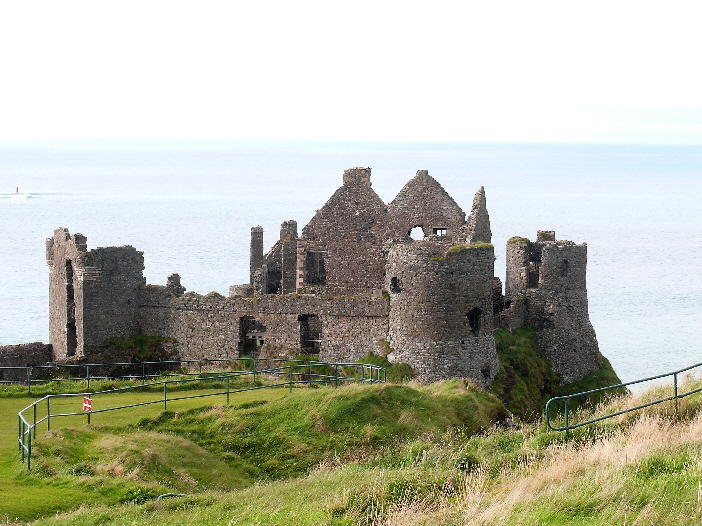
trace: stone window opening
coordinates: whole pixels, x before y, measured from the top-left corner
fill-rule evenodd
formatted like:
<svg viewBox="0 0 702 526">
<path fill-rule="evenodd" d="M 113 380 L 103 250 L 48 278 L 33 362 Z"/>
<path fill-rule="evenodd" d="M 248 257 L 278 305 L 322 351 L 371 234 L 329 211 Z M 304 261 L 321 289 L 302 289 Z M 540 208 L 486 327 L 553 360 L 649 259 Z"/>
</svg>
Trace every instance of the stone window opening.
<svg viewBox="0 0 702 526">
<path fill-rule="evenodd" d="M 305 257 L 305 283 L 309 285 L 326 285 L 325 252 L 319 251 L 307 251 Z"/>
<path fill-rule="evenodd" d="M 560 271 L 560 277 L 568 277 L 570 264 L 568 260 L 564 259 L 561 264 Z"/>
<path fill-rule="evenodd" d="M 423 240 L 425 237 L 424 231 L 422 226 L 420 225 L 416 225 L 409 231 L 408 232 L 408 236 L 414 240 Z"/>
<path fill-rule="evenodd" d="M 243 316 L 239 318 L 239 339 L 238 346 L 239 356 L 248 356 L 254 358 L 258 357 L 260 348 L 265 342 L 264 338 L 266 329 L 259 320 L 252 316 Z"/>
<path fill-rule="evenodd" d="M 402 290 L 401 282 L 399 278 L 397 277 L 392 277 L 390 281 L 390 292 L 393 293 L 400 293 Z"/>
<path fill-rule="evenodd" d="M 300 340 L 300 350 L 302 354 L 310 354 L 319 355 L 321 348 L 322 326 L 321 320 L 318 315 L 309 314 L 298 315 L 299 332 Z"/>
<path fill-rule="evenodd" d="M 480 330 L 481 322 L 481 318 L 482 310 L 477 307 L 470 310 L 467 314 L 467 316 L 471 332 L 476 336 Z"/>
<path fill-rule="evenodd" d="M 447 235 L 447 228 L 443 227 L 438 227 L 440 228 L 433 228 L 433 235 L 435 236 L 442 237 L 446 237 Z"/>
<path fill-rule="evenodd" d="M 491 372 L 491 369 L 489 365 L 487 365 L 481 368 L 481 372 L 485 380 L 485 381 L 489 381 Z"/>
<path fill-rule="evenodd" d="M 75 316 L 74 276 L 73 268 L 71 260 L 66 260 L 65 266 L 66 276 L 66 349 L 66 356 L 69 357 L 75 356 L 77 351 L 77 330 Z"/>
</svg>

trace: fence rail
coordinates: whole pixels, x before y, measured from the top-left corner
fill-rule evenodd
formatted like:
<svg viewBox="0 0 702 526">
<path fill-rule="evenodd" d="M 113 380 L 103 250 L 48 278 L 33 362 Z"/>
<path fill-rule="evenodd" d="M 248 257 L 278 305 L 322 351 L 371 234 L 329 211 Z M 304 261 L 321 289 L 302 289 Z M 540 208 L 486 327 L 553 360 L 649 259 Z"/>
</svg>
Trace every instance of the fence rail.
<svg viewBox="0 0 702 526">
<path fill-rule="evenodd" d="M 679 393 L 679 375 L 697 368 L 702 367 L 702 362 L 680 370 L 629 382 L 569 395 L 551 398 L 547 403 L 544 410 L 545 422 L 551 430 L 568 432 L 574 429 L 628 413 L 666 402 L 674 400 L 676 415 L 679 409 L 679 399 L 702 391 L 702 387 Z M 673 377 L 673 394 L 653 401 L 581 422 L 573 424 L 570 420 L 570 404 L 572 399 L 624 388 L 633 385 L 663 379 Z M 551 411 L 554 406 L 558 409 L 557 404 L 562 401 L 564 426 L 553 426 L 551 419 Z"/>
<path fill-rule="evenodd" d="M 39 365 L 40 366 L 14 366 L 0 367 L 0 384 L 25 385 L 30 395 L 32 386 L 57 381 L 86 381 L 86 390 L 90 390 L 90 381 L 110 379 L 139 379 L 144 383 L 149 379 L 170 375 L 185 376 L 201 375 L 205 371 L 224 366 L 233 371 L 242 369 L 253 370 L 262 367 L 266 368 L 271 364 L 307 364 L 310 360 L 290 360 L 278 358 L 259 358 L 243 356 L 238 358 L 224 359 L 127 362 Z"/>
<path fill-rule="evenodd" d="M 222 372 L 194 378 L 169 379 L 137 385 L 93 392 L 54 394 L 46 395 L 18 412 L 18 447 L 22 462 L 27 464 L 27 469 L 31 471 L 32 442 L 36 437 L 38 426 L 45 422 L 47 431 L 51 429 L 52 418 L 77 416 L 81 415 L 87 418 L 87 423 L 91 424 L 91 414 L 155 404 L 163 404 L 163 411 L 167 410 L 169 402 L 181 400 L 214 396 L 225 396 L 228 405 L 231 394 L 259 389 L 287 387 L 292 391 L 294 385 L 302 384 L 311 386 L 315 384 L 333 385 L 337 388 L 341 385 L 355 382 L 372 384 L 386 381 L 386 369 L 377 365 L 350 363 L 331 363 L 312 361 L 297 361 L 276 367 L 232 372 Z M 145 389 L 158 390 L 160 395 L 152 400 L 125 405 L 91 409 L 86 411 L 52 412 L 52 401 L 74 398 L 91 398 L 96 395 L 109 394 Z M 192 388 L 208 388 L 216 391 L 192 395 L 175 396 L 190 384 L 196 384 Z M 273 379 L 273 384 L 260 384 L 260 374 Z M 250 384 L 244 388 L 240 385 L 247 380 Z"/>
</svg>

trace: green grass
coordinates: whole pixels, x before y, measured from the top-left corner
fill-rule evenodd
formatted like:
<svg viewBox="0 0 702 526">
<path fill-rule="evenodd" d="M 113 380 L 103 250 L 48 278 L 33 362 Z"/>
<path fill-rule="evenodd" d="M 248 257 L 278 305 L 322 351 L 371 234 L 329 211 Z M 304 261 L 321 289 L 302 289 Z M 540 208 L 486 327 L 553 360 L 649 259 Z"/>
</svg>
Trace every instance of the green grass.
<svg viewBox="0 0 702 526">
<path fill-rule="evenodd" d="M 125 504 L 116 507 L 102 504 L 39 521 L 35 524 L 77 525 L 184 524 L 369 525 L 373 524 L 414 525 L 572 525 L 603 526 L 633 524 L 680 525 L 697 524 L 702 516 L 699 489 L 702 485 L 702 416 L 699 412 L 700 397 L 693 397 L 678 420 L 670 419 L 665 408 L 651 409 L 637 417 L 620 418 L 574 432 L 570 440 L 539 425 L 526 425 L 517 432 L 491 428 L 476 434 L 460 427 L 431 428 L 358 450 L 350 456 L 327 455 L 303 475 L 268 481 L 231 491 L 209 490 L 185 497 L 158 502 L 145 496 L 143 504 Z M 228 421 L 227 410 L 217 408 L 183 417 L 187 424 L 176 433 L 179 437 L 185 428 L 194 431 L 197 418 L 208 428 L 215 422 Z M 276 403 L 231 410 L 238 417 L 295 403 L 319 392 L 301 391 Z M 148 421 L 166 436 L 171 436 L 173 423 L 167 415 Z M 439 385 L 423 393 L 432 397 L 432 389 L 442 402 L 457 386 Z M 635 404 L 638 400 L 625 397 L 612 402 L 618 404 Z"/>
<path fill-rule="evenodd" d="M 495 341 L 501 369 L 489 390 L 501 399 L 509 410 L 521 419 L 531 421 L 539 419 L 547 401 L 552 397 L 568 395 L 614 385 L 621 383 L 608 360 L 604 357 L 600 368 L 592 372 L 580 381 L 559 386 L 558 378 L 536 340 L 536 328 L 521 328 L 511 331 L 500 329 L 495 331 Z M 571 407 L 576 408 L 582 405 L 595 405 L 605 398 L 620 395 L 627 391 L 623 388 L 579 399 L 573 399 Z"/>
<path fill-rule="evenodd" d="M 76 439 L 70 450 L 73 454 L 60 462 L 55 459 L 46 460 L 44 465 L 35 457 L 35 470 L 29 475 L 26 471 L 26 465 L 21 463 L 17 443 L 17 413 L 37 399 L 33 397 L 0 397 L 0 522 L 17 519 L 24 521 L 73 509 L 85 504 L 96 503 L 113 504 L 122 500 L 128 492 L 136 490 L 141 486 L 128 479 L 115 479 L 112 483 L 108 480 L 93 485 L 85 475 L 84 466 L 92 466 L 92 459 L 86 460 L 86 449 L 80 444 L 92 434 L 83 435 L 77 431 L 70 431 Z M 134 425 L 141 418 L 148 418 L 158 413 L 163 407 L 156 404 L 109 412 L 93 414 L 91 420 L 93 425 L 89 429 L 100 429 L 106 425 L 120 427 Z M 87 422 L 87 416 L 53 418 L 51 422 L 52 433 L 47 437 L 45 427 L 39 428 L 37 444 L 39 448 L 43 441 L 51 441 L 53 436 L 61 437 L 66 430 L 83 428 Z M 235 394 L 237 403 L 257 403 L 274 400 L 285 395 L 285 389 L 270 389 Z M 154 399 L 154 392 L 128 392 L 119 394 L 102 395 L 104 402 L 113 405 L 132 404 Z M 189 410 L 207 403 L 202 398 L 169 402 L 169 408 L 176 412 Z M 55 402 L 51 410 L 78 411 L 82 410 L 82 399 L 74 398 Z M 100 397 L 94 397 L 94 409 L 103 403 Z M 217 463 L 211 463 L 212 472 L 216 473 Z M 58 476 L 49 476 L 55 469 Z M 224 400 L 224 395 L 214 399 Z M 200 468 L 209 472 L 209 467 Z"/>
<path fill-rule="evenodd" d="M 485 524 L 630 524 L 634 516 L 643 524 L 692 524 L 701 516 L 697 491 L 702 485 L 702 422 L 697 419 L 702 394 L 683 399 L 677 421 L 669 404 L 649 410 L 650 417 L 628 415 L 572 432 L 570 439 L 534 423 L 512 432 L 495 425 L 506 417 L 505 407 L 494 395 L 476 389 L 470 382 L 458 379 L 425 386 L 414 384 L 353 385 L 335 389 L 328 387 L 259 390 L 231 395 L 231 406 L 224 405 L 225 397 L 169 401 L 167 412 L 158 404 L 92 415 L 90 427 L 85 416 L 53 418 L 51 432 L 39 431 L 31 474 L 18 462 L 16 412 L 35 399 L 8 390 L 0 402 L 0 524 L 36 520 L 35 524 L 108 525 L 139 524 L 331 524 L 335 525 L 380 524 Z M 560 388 L 530 330 L 496 334 L 502 367 L 514 376 L 499 376 L 494 388 L 512 410 L 522 407 L 526 415 Z M 93 396 L 94 409 L 158 399 L 160 391 L 146 390 Z M 574 387 L 585 389 L 617 379 L 607 364 Z M 80 397 L 65 397 L 51 401 L 53 410 L 80 411 Z M 216 379 L 172 393 L 177 396 L 218 391 Z M 601 401 L 600 412 L 612 412 L 641 401 L 623 398 Z M 156 502 L 157 495 L 172 492 L 189 495 Z M 588 408 L 574 410 L 573 420 L 589 418 Z M 679 522 L 669 522 L 664 510 L 675 509 Z M 64 383 L 46 390 L 72 387 Z M 384 359 L 371 356 L 371 364 Z"/>
</svg>

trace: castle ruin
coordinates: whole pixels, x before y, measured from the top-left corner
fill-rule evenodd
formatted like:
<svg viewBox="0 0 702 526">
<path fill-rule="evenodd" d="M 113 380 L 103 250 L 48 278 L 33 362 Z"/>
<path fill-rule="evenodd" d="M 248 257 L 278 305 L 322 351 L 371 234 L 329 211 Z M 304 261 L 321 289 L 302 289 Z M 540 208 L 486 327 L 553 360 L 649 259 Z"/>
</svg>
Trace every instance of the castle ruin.
<svg viewBox="0 0 702 526">
<path fill-rule="evenodd" d="M 504 294 L 500 280 L 494 277 L 494 252 L 484 189 L 477 191 L 469 217 L 426 170 L 419 170 L 390 204 L 385 204 L 372 188 L 370 167 L 345 170 L 342 185 L 299 233 L 296 221 L 284 221 L 275 245 L 265 254 L 262 227 L 251 228 L 249 283 L 231 286 L 228 298 L 214 292 L 204 296 L 186 292 L 177 274 L 169 277 L 166 286 L 147 285 L 143 277 L 144 255 L 131 246 L 88 249 L 86 237 L 59 228 L 47 242 L 47 260 L 50 270 L 50 338 L 54 360 L 89 359 L 106 339 L 143 334 L 174 338 L 180 359 L 233 359 L 240 356 L 289 357 L 301 354 L 317 354 L 322 361 L 353 362 L 369 354 L 387 353 L 389 361 L 409 363 L 424 382 L 464 376 L 483 386 L 491 384 L 499 368 L 493 335 L 494 328 L 536 327 L 538 338 L 562 383 L 578 380 L 601 366 L 602 360 L 587 310 L 586 271 L 586 245 L 556 240 L 554 231 L 538 232 L 536 241 L 514 237 L 507 242 L 507 270 Z M 423 239 L 413 240 L 409 232 L 421 228 Z"/>
</svg>

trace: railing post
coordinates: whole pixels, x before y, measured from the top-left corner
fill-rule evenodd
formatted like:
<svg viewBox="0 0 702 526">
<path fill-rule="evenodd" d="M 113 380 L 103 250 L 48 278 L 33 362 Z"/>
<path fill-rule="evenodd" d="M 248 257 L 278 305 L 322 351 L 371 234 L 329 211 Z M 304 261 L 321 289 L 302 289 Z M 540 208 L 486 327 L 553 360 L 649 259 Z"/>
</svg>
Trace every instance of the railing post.
<svg viewBox="0 0 702 526">
<path fill-rule="evenodd" d="M 36 404 L 37 403 L 33 404 L 33 427 L 34 437 L 36 440 L 36 424 L 37 408 Z"/>
<path fill-rule="evenodd" d="M 28 439 L 27 444 L 28 442 L 27 459 L 27 468 L 29 472 L 31 469 L 31 461 L 32 445 L 32 441 L 31 430 L 28 434 Z"/>
<path fill-rule="evenodd" d="M 200 360 L 198 361 L 199 365 L 199 377 L 202 378 L 202 360 Z"/>
<path fill-rule="evenodd" d="M 289 376 L 289 389 L 290 393 L 292 393 L 293 379 L 293 366 L 291 363 L 290 367 Z"/>
<path fill-rule="evenodd" d="M 51 396 L 47 397 L 47 431 L 50 431 L 51 414 L 50 407 L 50 397 Z"/>
<path fill-rule="evenodd" d="M 143 386 L 145 382 L 145 365 L 142 361 L 141 366 L 142 372 L 141 376 L 142 384 Z"/>
<path fill-rule="evenodd" d="M 569 398 L 564 399 L 564 409 L 566 438 L 568 440 L 570 427 L 569 426 Z"/>
<path fill-rule="evenodd" d="M 308 372 L 308 386 L 311 387 L 312 385 L 312 363 L 310 360 L 308 363 L 309 367 Z"/>
<path fill-rule="evenodd" d="M 363 365 L 361 365 L 361 382 L 362 384 L 365 383 L 365 366 Z"/>
<path fill-rule="evenodd" d="M 23 445 L 22 424 L 22 419 L 19 413 L 18 414 L 18 444 L 19 452 L 21 452 L 23 448 L 22 445 Z"/>
<path fill-rule="evenodd" d="M 338 388 L 339 386 L 339 365 L 337 364 L 335 364 L 335 387 Z"/>
<path fill-rule="evenodd" d="M 229 405 L 230 401 L 230 376 L 227 376 L 226 379 L 227 397 L 227 405 Z"/>
<path fill-rule="evenodd" d="M 87 390 L 90 390 L 90 366 L 88 365 L 86 365 L 86 374 L 87 386 Z"/>
<path fill-rule="evenodd" d="M 167 409 L 167 382 L 164 382 L 163 387 L 163 395 L 164 407 L 164 411 L 168 410 Z"/>
<path fill-rule="evenodd" d="M 29 366 L 27 366 L 27 382 L 28 394 L 31 395 L 31 367 Z"/>
<path fill-rule="evenodd" d="M 675 413 L 676 419 L 679 415 L 679 411 L 678 392 L 678 381 L 677 372 L 675 372 L 674 375 L 674 385 L 675 407 Z"/>
</svg>

